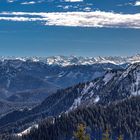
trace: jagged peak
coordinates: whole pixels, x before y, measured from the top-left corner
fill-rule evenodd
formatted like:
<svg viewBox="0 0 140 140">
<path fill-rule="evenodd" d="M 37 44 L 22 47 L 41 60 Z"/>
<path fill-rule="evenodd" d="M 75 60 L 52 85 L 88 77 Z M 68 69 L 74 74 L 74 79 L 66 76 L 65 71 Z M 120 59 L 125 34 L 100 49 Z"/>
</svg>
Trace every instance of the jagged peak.
<svg viewBox="0 0 140 140">
<path fill-rule="evenodd" d="M 73 55 L 69 56 L 57 55 L 59 56 L 42 57 L 35 56 L 29 57 L 24 57 L 8 56 L 1 56 L 0 59 L 1 61 L 12 60 L 19 60 L 24 62 L 28 60 L 30 60 L 34 62 L 41 62 L 45 63 L 49 65 L 58 65 L 62 66 L 77 65 L 90 65 L 98 63 L 109 63 L 117 65 L 120 65 L 128 63 L 128 64 L 130 63 L 131 64 L 135 63 L 140 62 L 140 54 L 135 54 L 137 55 L 127 57 L 115 56 L 108 56 L 104 57 L 100 56 L 96 57 L 89 57 L 75 56 Z"/>
</svg>

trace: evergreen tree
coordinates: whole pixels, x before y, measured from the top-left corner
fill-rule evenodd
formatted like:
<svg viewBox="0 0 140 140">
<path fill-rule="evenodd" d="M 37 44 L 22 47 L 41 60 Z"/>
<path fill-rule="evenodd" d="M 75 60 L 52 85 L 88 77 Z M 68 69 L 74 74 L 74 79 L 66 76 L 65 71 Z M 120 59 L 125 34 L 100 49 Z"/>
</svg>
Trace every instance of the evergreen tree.
<svg viewBox="0 0 140 140">
<path fill-rule="evenodd" d="M 74 134 L 74 136 L 76 140 L 90 140 L 90 136 L 86 133 L 86 126 L 82 124 L 79 124 L 77 130 Z"/>
<path fill-rule="evenodd" d="M 123 136 L 121 134 L 118 138 L 118 140 L 123 140 Z"/>
<path fill-rule="evenodd" d="M 110 136 L 109 131 L 107 128 L 105 132 L 103 135 L 103 140 L 110 140 Z"/>
</svg>

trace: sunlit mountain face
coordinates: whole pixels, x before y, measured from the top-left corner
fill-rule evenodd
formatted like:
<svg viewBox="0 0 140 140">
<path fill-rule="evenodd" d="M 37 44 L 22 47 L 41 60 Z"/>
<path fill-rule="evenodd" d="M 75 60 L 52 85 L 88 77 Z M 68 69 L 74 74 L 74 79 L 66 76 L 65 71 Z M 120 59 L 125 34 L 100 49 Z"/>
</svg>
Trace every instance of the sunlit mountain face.
<svg viewBox="0 0 140 140">
<path fill-rule="evenodd" d="M 139 47 L 140 25 L 140 0 L 0 0 L 0 42 L 1 42 L 0 55 L 13 55 L 32 56 L 37 55 L 41 56 L 64 55 L 92 56 L 96 56 L 121 55 L 125 56 L 128 55 L 134 55 L 140 51 Z M 103 52 L 103 48 L 106 48 Z M 6 38 L 8 38 L 8 43 Z"/>
</svg>

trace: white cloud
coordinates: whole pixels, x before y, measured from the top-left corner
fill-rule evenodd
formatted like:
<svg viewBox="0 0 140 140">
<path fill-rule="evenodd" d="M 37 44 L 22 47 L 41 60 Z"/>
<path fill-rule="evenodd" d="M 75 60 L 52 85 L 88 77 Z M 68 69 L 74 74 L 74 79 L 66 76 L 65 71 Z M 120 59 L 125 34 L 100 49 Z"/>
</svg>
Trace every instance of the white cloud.
<svg viewBox="0 0 140 140">
<path fill-rule="evenodd" d="M 38 21 L 43 22 L 44 25 L 48 25 L 63 26 L 70 26 L 89 27 L 100 27 L 119 28 L 139 28 L 140 30 L 140 13 L 134 14 L 125 14 L 109 12 L 97 11 L 93 11 L 95 12 L 63 12 L 45 13 L 38 13 L 32 12 L 34 13 L 24 12 L 6 12 L 0 13 L 0 20 L 20 21 Z M 5 16 L 7 17 L 2 17 Z"/>
<path fill-rule="evenodd" d="M 87 7 L 83 9 L 84 11 L 88 12 L 92 10 L 90 7 Z"/>
<path fill-rule="evenodd" d="M 135 1 L 137 2 L 132 2 L 121 4 L 116 5 L 118 6 L 140 6 L 140 1 Z"/>
<path fill-rule="evenodd" d="M 40 3 L 45 2 L 45 0 L 37 0 L 35 1 L 25 1 L 20 3 L 20 4 L 25 5 L 30 5 Z M 8 3 L 12 3 L 18 1 L 16 0 L 7 0 Z"/>
<path fill-rule="evenodd" d="M 65 0 L 65 2 L 83 2 L 83 0 Z"/>
<path fill-rule="evenodd" d="M 42 18 L 34 18 L 24 17 L 20 17 L 16 16 L 14 17 L 0 17 L 0 20 L 11 21 L 25 22 L 30 21 L 42 21 Z"/>
<path fill-rule="evenodd" d="M 135 6 L 140 6 L 140 1 L 136 1 Z"/>
<path fill-rule="evenodd" d="M 28 1 L 30 2 L 25 1 L 25 2 L 20 3 L 23 5 L 29 5 L 36 4 L 38 2 L 32 1 Z"/>
<path fill-rule="evenodd" d="M 134 6 L 134 4 L 130 2 L 129 3 L 119 4 L 116 6 L 122 6 L 120 7 L 125 6 Z"/>
<path fill-rule="evenodd" d="M 27 1 L 20 3 L 23 5 L 31 5 L 39 3 L 42 3 L 46 1 L 42 0 L 39 0 L 37 1 Z"/>
<path fill-rule="evenodd" d="M 7 2 L 12 3 L 15 1 L 13 0 L 7 0 Z"/>
</svg>

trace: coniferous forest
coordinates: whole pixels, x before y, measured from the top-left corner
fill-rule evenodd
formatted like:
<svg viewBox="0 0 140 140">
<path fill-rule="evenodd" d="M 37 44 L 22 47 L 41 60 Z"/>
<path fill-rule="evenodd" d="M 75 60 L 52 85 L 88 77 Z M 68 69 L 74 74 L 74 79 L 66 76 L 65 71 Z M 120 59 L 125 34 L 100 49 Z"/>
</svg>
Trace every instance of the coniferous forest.
<svg viewBox="0 0 140 140">
<path fill-rule="evenodd" d="M 126 99 L 122 101 L 110 104 L 111 105 L 104 106 L 98 105 L 94 105 L 84 108 L 80 107 L 75 110 L 68 113 L 61 114 L 61 116 L 57 117 L 50 117 L 40 122 L 38 129 L 34 128 L 33 127 L 31 131 L 28 135 L 24 135 L 21 137 L 13 136 L 9 136 L 6 134 L 2 136 L 1 135 L 1 139 L 12 140 L 62 140 L 72 140 L 77 139 L 77 140 L 79 139 L 75 137 L 76 134 L 77 136 L 80 131 L 80 129 L 78 133 L 77 127 L 80 124 L 84 124 L 82 125 L 87 127 L 83 128 L 82 132 L 85 137 L 78 140 L 122 140 L 139 140 L 140 136 L 140 96 L 136 97 L 134 97 Z"/>
</svg>

